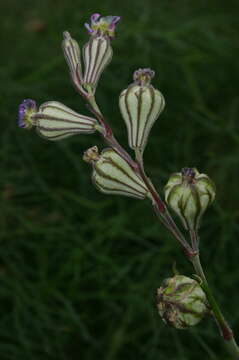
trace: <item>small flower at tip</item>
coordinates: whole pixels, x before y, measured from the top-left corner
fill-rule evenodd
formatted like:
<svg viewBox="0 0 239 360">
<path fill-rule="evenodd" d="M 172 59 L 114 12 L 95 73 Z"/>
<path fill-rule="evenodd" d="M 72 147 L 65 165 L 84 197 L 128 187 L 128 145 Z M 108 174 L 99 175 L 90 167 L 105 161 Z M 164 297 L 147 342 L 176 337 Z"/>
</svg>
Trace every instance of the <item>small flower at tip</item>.
<svg viewBox="0 0 239 360">
<path fill-rule="evenodd" d="M 141 69 L 141 68 L 137 70 L 136 70 L 133 75 L 133 79 L 135 84 L 140 85 L 150 85 L 152 79 L 155 75 L 155 72 L 149 68 L 145 68 Z"/>
<path fill-rule="evenodd" d="M 96 13 L 91 16 L 91 24 L 85 23 L 85 26 L 88 31 L 90 35 L 96 35 L 105 36 L 111 38 L 113 38 L 115 34 L 115 30 L 116 26 L 120 19 L 120 17 L 118 16 L 112 16 L 100 17 L 100 14 Z"/>
<path fill-rule="evenodd" d="M 19 105 L 18 112 L 18 125 L 19 127 L 28 129 L 32 128 L 33 125 L 34 127 L 34 121 L 31 116 L 37 112 L 36 102 L 34 100 L 30 99 L 26 99 Z"/>
<path fill-rule="evenodd" d="M 181 173 L 182 177 L 182 181 L 187 184 L 191 184 L 195 183 L 195 177 L 198 173 L 198 171 L 194 168 L 190 168 L 184 167 L 186 168 L 182 168 Z"/>
<path fill-rule="evenodd" d="M 88 163 L 93 163 L 99 160 L 100 156 L 99 154 L 98 147 L 96 146 L 94 146 L 90 148 L 84 152 L 83 156 L 83 160 Z"/>
</svg>

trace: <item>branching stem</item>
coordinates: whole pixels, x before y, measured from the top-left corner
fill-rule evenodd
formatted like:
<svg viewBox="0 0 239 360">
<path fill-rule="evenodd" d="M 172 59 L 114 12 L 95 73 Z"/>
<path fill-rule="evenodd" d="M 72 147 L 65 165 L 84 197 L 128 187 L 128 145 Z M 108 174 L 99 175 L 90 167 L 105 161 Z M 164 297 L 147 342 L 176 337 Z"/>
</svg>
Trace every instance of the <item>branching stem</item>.
<svg viewBox="0 0 239 360">
<path fill-rule="evenodd" d="M 173 235 L 182 247 L 187 257 L 191 262 L 197 275 L 199 276 L 202 282 L 201 285 L 207 296 L 207 299 L 220 331 L 220 333 L 223 338 L 228 350 L 233 357 L 233 360 L 239 360 L 239 349 L 234 337 L 233 332 L 226 321 L 213 295 L 206 278 L 200 261 L 199 252 L 199 239 L 197 231 L 189 231 L 191 240 L 191 246 L 187 241 L 184 236 L 178 228 L 168 211 L 165 203 L 161 199 L 159 195 L 151 181 L 147 176 L 144 170 L 144 165 L 142 152 L 136 148 L 135 152 L 136 160 L 134 161 L 131 157 L 118 142 L 114 136 L 112 130 L 105 120 L 95 100 L 95 98 L 90 88 L 88 90 L 88 96 L 84 97 L 88 102 L 90 110 L 96 117 L 101 125 L 102 129 L 100 132 L 107 144 L 109 145 L 117 151 L 141 177 L 146 185 L 151 196 L 153 209 L 157 216 L 165 226 Z"/>
</svg>

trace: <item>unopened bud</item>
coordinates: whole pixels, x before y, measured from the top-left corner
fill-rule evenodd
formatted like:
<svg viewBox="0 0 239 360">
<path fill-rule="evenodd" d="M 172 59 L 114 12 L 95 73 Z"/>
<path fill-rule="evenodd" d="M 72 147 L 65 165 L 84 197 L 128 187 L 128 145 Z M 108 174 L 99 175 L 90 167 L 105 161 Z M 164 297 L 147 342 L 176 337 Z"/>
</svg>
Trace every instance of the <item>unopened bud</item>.
<svg viewBox="0 0 239 360">
<path fill-rule="evenodd" d="M 118 194 L 132 197 L 140 199 L 144 199 L 148 195 L 148 191 L 143 181 L 134 171 L 130 166 L 127 161 L 118 154 L 114 149 L 108 148 L 102 151 L 99 156 L 97 147 L 92 147 L 84 153 L 83 159 L 93 165 L 93 171 L 92 178 L 93 182 L 98 189 L 102 192 L 108 194 Z"/>
<path fill-rule="evenodd" d="M 67 63 L 69 67 L 70 72 L 73 83 L 76 87 L 81 93 L 85 93 L 85 92 L 82 86 L 83 80 L 81 58 L 80 48 L 76 40 L 74 40 L 71 36 L 69 32 L 65 31 L 63 34 L 64 39 L 62 43 L 63 52 Z"/>
<path fill-rule="evenodd" d="M 151 129 L 154 123 L 165 106 L 165 101 L 163 95 L 151 85 L 151 80 L 154 76 L 154 72 L 150 69 L 140 69 L 134 72 L 134 83 L 132 84 L 120 94 L 119 103 L 121 113 L 127 126 L 129 146 L 133 149 L 137 149 L 144 150 Z"/>
<path fill-rule="evenodd" d="M 181 173 L 176 173 L 171 176 L 165 187 L 165 199 L 167 203 L 178 215 L 183 223 L 184 227 L 188 230 L 196 230 L 199 228 L 201 216 L 209 205 L 211 204 L 215 197 L 215 186 L 211 179 L 205 174 L 201 174 L 194 168 L 183 168 Z"/>
<path fill-rule="evenodd" d="M 175 275 L 174 277 L 166 279 L 157 291 L 157 305 L 159 313 L 165 323 L 178 329 L 185 329 L 191 326 L 193 326 L 199 323 L 208 311 L 207 300 L 204 292 L 197 281 L 182 275 Z"/>
</svg>

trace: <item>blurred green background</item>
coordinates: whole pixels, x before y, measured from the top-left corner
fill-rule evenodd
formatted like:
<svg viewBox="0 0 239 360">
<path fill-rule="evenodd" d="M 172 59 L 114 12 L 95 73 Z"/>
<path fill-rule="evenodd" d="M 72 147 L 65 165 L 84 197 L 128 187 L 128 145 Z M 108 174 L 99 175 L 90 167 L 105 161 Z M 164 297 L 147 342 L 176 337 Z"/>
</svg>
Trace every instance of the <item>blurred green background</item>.
<svg viewBox="0 0 239 360">
<path fill-rule="evenodd" d="M 1 133 L 0 272 L 0 360 L 93 359 L 115 360 L 128 359 L 161 360 L 212 359 L 229 360 L 221 343 L 216 326 L 209 317 L 193 330 L 179 331 L 166 327 L 158 316 L 155 304 L 155 293 L 163 279 L 171 275 L 174 261 L 181 274 L 190 275 L 192 270 L 175 241 L 154 217 L 149 203 L 128 198 L 102 195 L 91 184 L 89 166 L 82 161 L 82 151 L 95 144 L 102 148 L 102 144 L 98 136 L 76 136 L 57 143 L 44 141 L 33 132 L 24 131 L 16 126 L 17 108 L 22 99 L 32 97 L 40 104 L 48 100 L 57 100 L 84 114 L 89 114 L 82 100 L 73 88 L 61 50 L 62 32 L 66 29 L 83 45 L 88 37 L 83 25 L 93 12 L 122 16 L 113 45 L 114 51 L 113 61 L 102 76 L 97 93 L 98 102 L 120 142 L 127 147 L 126 130 L 118 110 L 118 94 L 131 82 L 132 72 L 139 67 L 150 67 L 157 72 L 153 84 L 163 92 L 167 106 L 152 130 L 145 156 L 146 170 L 161 193 L 169 175 L 185 166 L 195 166 L 214 180 L 218 189 L 216 203 L 207 211 L 201 230 L 201 247 L 202 261 L 207 269 L 208 278 L 225 313 L 239 340 L 239 323 L 238 300 L 239 291 L 238 242 L 239 232 L 238 187 L 239 165 L 239 98 L 238 94 L 239 74 L 239 42 L 238 1 L 202 0 L 160 0 L 103 1 L 51 0 L 32 1 L 8 0 L 0 4 L 1 48 L 0 69 Z"/>
</svg>

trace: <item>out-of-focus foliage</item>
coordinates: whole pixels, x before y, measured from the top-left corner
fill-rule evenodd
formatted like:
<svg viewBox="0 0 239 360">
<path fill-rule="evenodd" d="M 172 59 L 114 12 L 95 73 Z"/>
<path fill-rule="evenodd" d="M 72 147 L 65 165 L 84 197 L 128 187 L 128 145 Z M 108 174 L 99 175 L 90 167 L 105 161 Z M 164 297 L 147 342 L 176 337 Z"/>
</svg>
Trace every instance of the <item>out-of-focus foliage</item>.
<svg viewBox="0 0 239 360">
<path fill-rule="evenodd" d="M 139 67 L 151 67 L 157 73 L 153 83 L 165 96 L 166 108 L 154 126 L 145 154 L 147 170 L 159 190 L 166 183 L 169 175 L 185 166 L 196 167 L 214 180 L 217 186 L 217 197 L 214 205 L 206 212 L 201 230 L 202 263 L 207 264 L 208 276 L 235 332 L 239 336 L 238 290 L 239 284 L 239 270 L 238 266 L 239 208 L 238 176 L 239 172 L 239 88 L 238 1 L 203 0 L 157 1 L 150 0 L 108 1 L 43 0 L 39 1 L 11 0 L 0 2 L 1 46 L 0 69 L 1 136 L 0 159 L 1 168 L 0 257 L 0 300 L 1 304 L 0 341 L 1 360 L 100 359 L 108 360 L 135 359 L 153 360 L 158 359 L 196 360 L 201 358 L 227 360 L 215 326 L 208 318 L 191 331 L 176 331 L 165 326 L 158 315 L 155 304 L 155 291 L 164 279 L 172 274 L 172 264 L 176 261 L 178 270 L 186 275 L 191 275 L 191 267 L 185 260 L 176 243 L 153 216 L 149 203 L 122 197 L 105 196 L 97 192 L 90 182 L 90 169 L 81 159 L 83 151 L 93 145 L 102 146 L 97 135 L 76 136 L 57 143 L 46 142 L 35 134 L 16 127 L 17 105 L 25 98 L 35 98 L 39 104 L 48 100 L 57 100 L 82 113 L 89 115 L 84 103 L 72 87 L 61 49 L 62 33 L 66 29 L 83 45 L 88 37 L 83 26 L 93 12 L 123 16 L 113 43 L 114 53 L 113 61 L 103 75 L 97 90 L 97 99 L 120 141 L 127 146 L 126 130 L 118 110 L 118 95 L 131 81 L 132 72 Z"/>
</svg>

